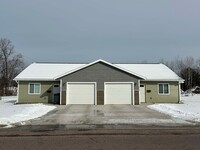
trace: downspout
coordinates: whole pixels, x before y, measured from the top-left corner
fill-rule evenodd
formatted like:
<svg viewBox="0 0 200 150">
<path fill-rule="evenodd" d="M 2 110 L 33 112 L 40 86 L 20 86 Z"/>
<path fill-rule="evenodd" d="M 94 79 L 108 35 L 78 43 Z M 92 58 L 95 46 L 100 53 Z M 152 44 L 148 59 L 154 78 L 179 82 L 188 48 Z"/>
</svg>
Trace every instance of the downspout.
<svg viewBox="0 0 200 150">
<path fill-rule="evenodd" d="M 178 103 L 180 103 L 181 97 L 181 82 L 179 80 L 178 85 L 178 89 L 179 93 L 178 96 L 179 94 L 179 98 L 178 101 L 179 99 Z"/>
<path fill-rule="evenodd" d="M 16 103 L 20 102 L 18 101 L 19 99 L 19 81 L 16 80 L 17 84 L 17 99 Z"/>
<path fill-rule="evenodd" d="M 138 92 L 139 96 L 138 94 L 139 100 L 139 104 L 141 104 L 140 99 L 140 80 L 138 80 Z"/>
<path fill-rule="evenodd" d="M 62 105 L 62 79 L 60 79 L 60 105 Z"/>
<path fill-rule="evenodd" d="M 185 80 L 181 80 L 180 82 L 179 80 L 179 103 L 181 100 L 181 84 L 183 84 Z"/>
</svg>

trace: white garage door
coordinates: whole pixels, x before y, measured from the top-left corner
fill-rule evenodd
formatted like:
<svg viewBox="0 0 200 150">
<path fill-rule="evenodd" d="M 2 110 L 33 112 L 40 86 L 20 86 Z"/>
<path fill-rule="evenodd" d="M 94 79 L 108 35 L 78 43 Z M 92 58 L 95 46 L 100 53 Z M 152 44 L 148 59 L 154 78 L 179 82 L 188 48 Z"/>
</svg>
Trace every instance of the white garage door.
<svg viewBox="0 0 200 150">
<path fill-rule="evenodd" d="M 96 83 L 73 83 L 75 82 L 71 83 L 72 82 L 68 83 L 67 84 L 67 94 L 66 99 L 67 103 L 65 104 L 95 104 L 96 98 Z"/>
<path fill-rule="evenodd" d="M 105 83 L 105 87 L 104 102 L 106 104 L 134 104 L 134 93 L 133 95 L 134 88 L 133 83 L 112 83 L 114 82 L 108 83 L 109 82 Z"/>
</svg>

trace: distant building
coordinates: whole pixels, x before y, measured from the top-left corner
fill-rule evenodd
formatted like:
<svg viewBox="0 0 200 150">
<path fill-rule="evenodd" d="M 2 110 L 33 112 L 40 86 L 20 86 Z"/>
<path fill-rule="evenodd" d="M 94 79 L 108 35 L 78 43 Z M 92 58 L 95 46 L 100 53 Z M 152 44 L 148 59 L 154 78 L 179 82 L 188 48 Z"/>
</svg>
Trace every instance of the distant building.
<svg viewBox="0 0 200 150">
<path fill-rule="evenodd" d="M 191 90 L 193 92 L 191 93 L 199 94 L 200 92 L 200 87 L 198 86 L 197 86 Z"/>
</svg>

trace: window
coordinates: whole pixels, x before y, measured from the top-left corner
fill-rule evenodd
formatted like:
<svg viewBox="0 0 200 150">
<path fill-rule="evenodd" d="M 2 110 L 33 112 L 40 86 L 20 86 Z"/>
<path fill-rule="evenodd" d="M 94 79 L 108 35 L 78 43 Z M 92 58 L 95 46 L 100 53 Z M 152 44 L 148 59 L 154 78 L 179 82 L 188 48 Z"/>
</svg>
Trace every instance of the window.
<svg viewBox="0 0 200 150">
<path fill-rule="evenodd" d="M 29 94 L 40 94 L 41 88 L 41 84 L 39 83 L 30 83 L 29 86 Z"/>
<path fill-rule="evenodd" d="M 169 84 L 158 84 L 159 95 L 160 94 L 169 94 Z"/>
</svg>

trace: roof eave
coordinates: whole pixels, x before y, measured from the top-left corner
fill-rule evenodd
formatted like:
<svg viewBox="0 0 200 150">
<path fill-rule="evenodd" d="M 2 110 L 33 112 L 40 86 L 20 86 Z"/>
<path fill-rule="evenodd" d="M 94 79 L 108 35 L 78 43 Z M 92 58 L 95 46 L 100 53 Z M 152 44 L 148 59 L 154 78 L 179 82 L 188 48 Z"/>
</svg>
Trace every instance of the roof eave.
<svg viewBox="0 0 200 150">
<path fill-rule="evenodd" d="M 16 78 L 12 80 L 17 81 L 57 81 L 54 79 L 46 79 L 42 78 L 44 79 L 40 78 Z"/>
<path fill-rule="evenodd" d="M 143 81 L 171 81 L 184 83 L 185 80 L 181 79 L 147 79 Z"/>
</svg>

